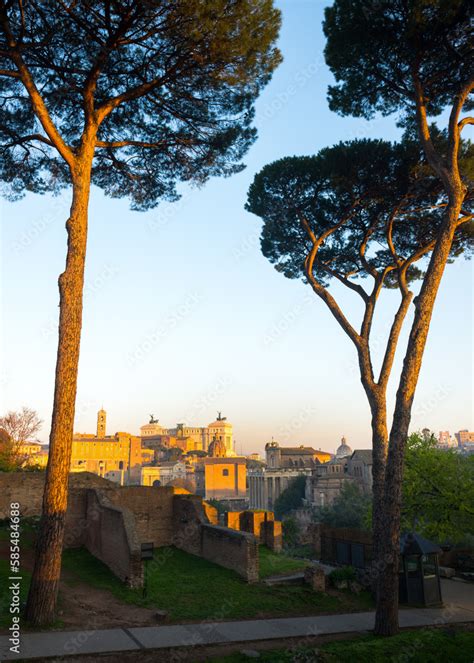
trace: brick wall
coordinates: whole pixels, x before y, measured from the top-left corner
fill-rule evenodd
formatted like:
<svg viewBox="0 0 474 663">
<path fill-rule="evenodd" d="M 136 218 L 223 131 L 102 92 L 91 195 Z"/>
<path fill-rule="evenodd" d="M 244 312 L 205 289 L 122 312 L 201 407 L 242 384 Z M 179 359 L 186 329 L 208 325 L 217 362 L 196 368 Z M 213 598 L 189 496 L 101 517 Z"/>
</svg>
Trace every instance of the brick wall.
<svg viewBox="0 0 474 663">
<path fill-rule="evenodd" d="M 204 558 L 217 564 L 235 571 L 250 583 L 258 580 L 258 542 L 253 535 L 209 523 L 206 513 L 206 506 L 198 496 L 192 495 L 176 495 L 174 499 L 174 511 L 175 533 L 173 541 L 175 546 L 187 552 Z"/>
<path fill-rule="evenodd" d="M 128 510 L 114 504 L 98 490 L 90 488 L 87 492 L 87 525 L 84 544 L 89 552 L 106 564 L 112 571 L 130 587 L 141 587 L 143 583 L 143 565 L 141 561 L 140 542 L 135 526 L 133 514 Z"/>
<path fill-rule="evenodd" d="M 45 472 L 0 472 L 0 519 L 8 518 L 10 502 L 19 502 L 22 517 L 38 516 L 41 514 L 45 477 Z M 100 487 L 104 490 L 114 488 L 114 484 L 94 474 L 86 472 L 82 473 L 70 473 L 69 478 L 69 495 L 75 492 L 94 487 Z"/>
<path fill-rule="evenodd" d="M 224 522 L 226 527 L 236 530 L 240 530 L 240 520 L 242 512 L 238 511 L 229 511 L 224 513 Z"/>
<path fill-rule="evenodd" d="M 248 510 L 242 512 L 240 515 L 240 530 L 254 534 L 261 543 L 264 543 L 261 533 L 262 524 L 265 522 L 274 520 L 274 513 L 271 511 L 254 511 Z"/>
<path fill-rule="evenodd" d="M 154 487 L 134 486 L 120 487 L 91 473 L 70 474 L 68 505 L 66 517 L 65 546 L 70 548 L 84 546 L 95 556 L 106 564 L 120 578 L 132 586 L 141 586 L 143 577 L 140 556 L 140 543 L 153 542 L 156 547 L 173 545 L 185 551 L 205 558 L 220 565 L 234 570 L 249 582 L 258 580 L 258 541 L 252 534 L 217 526 L 217 511 L 198 496 L 176 487 Z M 42 498 L 44 486 L 44 473 L 0 473 L 0 517 L 7 518 L 10 504 L 14 500 L 20 502 L 22 516 L 36 516 L 41 514 Z"/>
<path fill-rule="evenodd" d="M 267 520 L 261 524 L 261 542 L 272 551 L 279 553 L 282 549 L 282 525 L 281 521 Z"/>
<path fill-rule="evenodd" d="M 253 535 L 244 532 L 240 532 L 227 528 L 204 524 L 201 529 L 202 533 L 202 541 L 201 556 L 206 559 L 222 566 L 233 570 L 249 582 L 257 582 L 259 578 L 258 542 Z"/>
<path fill-rule="evenodd" d="M 172 542 L 177 548 L 194 555 L 201 556 L 202 549 L 201 530 L 203 525 L 208 524 L 208 521 L 201 497 L 189 494 L 190 495 L 176 495 L 173 500 L 174 532 Z"/>
<path fill-rule="evenodd" d="M 134 515 L 137 534 L 142 542 L 153 542 L 156 547 L 170 545 L 172 541 L 174 528 L 173 519 L 173 498 L 177 489 L 170 487 L 124 486 L 115 491 L 110 498 L 114 503 L 131 511 Z"/>
</svg>

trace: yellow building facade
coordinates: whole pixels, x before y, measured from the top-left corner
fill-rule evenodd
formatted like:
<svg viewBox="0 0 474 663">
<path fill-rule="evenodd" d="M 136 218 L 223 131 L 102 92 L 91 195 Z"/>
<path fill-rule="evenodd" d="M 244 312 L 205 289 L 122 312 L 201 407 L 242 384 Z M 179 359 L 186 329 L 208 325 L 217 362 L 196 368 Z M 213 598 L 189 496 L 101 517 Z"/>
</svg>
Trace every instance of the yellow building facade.
<svg viewBox="0 0 474 663">
<path fill-rule="evenodd" d="M 123 470 L 127 471 L 140 468 L 143 462 L 150 462 L 153 458 L 153 453 L 150 449 L 142 453 L 141 438 L 125 432 L 119 432 L 112 436 L 106 436 L 106 413 L 102 408 L 97 414 L 97 428 L 96 435 L 75 433 L 73 438 L 72 445 L 71 465 L 70 472 L 88 471 L 104 477 L 107 472 Z"/>
<path fill-rule="evenodd" d="M 242 457 L 235 457 L 227 458 L 224 457 L 220 458 L 206 458 L 196 465 L 195 473 L 196 485 L 196 493 L 202 496 L 205 500 L 214 499 L 220 500 L 245 499 L 247 491 L 246 484 L 247 480 L 246 459 Z"/>
</svg>

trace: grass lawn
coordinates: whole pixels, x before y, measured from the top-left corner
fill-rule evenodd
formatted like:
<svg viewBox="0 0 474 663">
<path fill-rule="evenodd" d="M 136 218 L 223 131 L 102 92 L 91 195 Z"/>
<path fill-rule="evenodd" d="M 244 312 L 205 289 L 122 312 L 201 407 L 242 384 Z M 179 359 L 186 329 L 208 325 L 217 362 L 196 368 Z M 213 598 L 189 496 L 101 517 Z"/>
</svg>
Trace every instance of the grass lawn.
<svg viewBox="0 0 474 663">
<path fill-rule="evenodd" d="M 273 552 L 265 546 L 259 546 L 260 579 L 263 579 L 272 576 L 285 575 L 289 575 L 303 570 L 309 563 L 305 560 L 293 558 L 281 553 L 277 554 Z"/>
<path fill-rule="evenodd" d="M 438 663 L 443 660 L 452 663 L 472 663 L 474 648 L 474 632 L 465 630 L 461 627 L 453 627 L 448 629 L 427 629 L 404 632 L 391 638 L 376 638 L 372 636 L 362 636 L 356 639 L 346 640 L 321 645 L 319 648 L 292 648 L 269 651 L 261 651 L 258 660 L 264 662 L 292 663 L 296 661 L 303 663 L 381 663 L 393 662 Z M 237 653 L 229 656 L 212 659 L 213 663 L 247 663 L 251 659 L 243 654 Z"/>
<path fill-rule="evenodd" d="M 0 558 L 0 627 L 7 627 L 11 625 L 12 621 L 12 616 L 9 611 L 11 602 L 11 592 L 9 588 L 10 582 L 8 579 L 10 575 L 10 568 L 9 561 L 6 559 Z M 17 574 L 23 579 L 20 581 L 20 602 L 23 603 L 26 599 L 31 577 L 31 574 L 24 569 L 22 569 L 20 574 Z"/>
<path fill-rule="evenodd" d="M 80 582 L 111 591 L 116 597 L 128 603 L 167 610 L 171 622 L 206 620 L 223 620 L 254 618 L 270 616 L 279 617 L 306 614 L 324 614 L 372 609 L 371 597 L 364 593 L 358 596 L 343 592 L 324 594 L 315 593 L 305 586 L 283 586 L 267 587 L 264 583 L 248 584 L 234 572 L 174 548 L 169 547 L 155 550 L 155 560 L 149 563 L 147 599 L 143 599 L 141 590 L 130 590 L 111 573 L 108 568 L 83 549 L 66 550 L 63 556 L 63 562 L 70 583 Z"/>
</svg>

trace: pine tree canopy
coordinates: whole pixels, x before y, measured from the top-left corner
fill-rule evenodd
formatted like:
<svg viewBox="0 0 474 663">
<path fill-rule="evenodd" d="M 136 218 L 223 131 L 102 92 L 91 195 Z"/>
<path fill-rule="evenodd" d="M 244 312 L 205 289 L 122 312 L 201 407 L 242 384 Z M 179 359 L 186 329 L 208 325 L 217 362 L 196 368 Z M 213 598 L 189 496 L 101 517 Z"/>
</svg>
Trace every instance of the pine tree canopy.
<svg viewBox="0 0 474 663">
<path fill-rule="evenodd" d="M 446 205 L 446 197 L 442 185 L 422 157 L 418 143 L 406 135 L 400 144 L 368 139 L 345 142 L 322 150 L 315 156 L 287 157 L 266 166 L 256 176 L 249 190 L 246 209 L 263 219 L 261 242 L 262 253 L 288 278 L 299 278 L 305 275 L 305 261 L 316 241 L 321 240 L 312 272 L 324 286 L 335 278 L 363 294 L 360 280 L 368 276 L 378 277 L 385 286 L 396 286 L 398 269 L 408 262 L 407 281 L 419 278 L 423 272 L 415 264 L 429 253 L 433 247 Z M 472 208 L 474 192 L 473 147 L 469 142 L 462 146 L 461 165 L 465 167 L 465 181 L 469 191 L 464 203 L 466 212 Z M 472 249 L 472 224 L 465 223 L 458 227 L 451 253 L 452 259 L 463 252 L 468 257 Z M 441 149 L 445 140 L 439 133 L 437 139 Z"/>
<path fill-rule="evenodd" d="M 3 182 L 3 194 L 14 199 L 29 191 L 39 192 L 57 191 L 71 181 L 72 163 L 86 137 L 94 133 L 95 143 L 92 182 L 113 197 L 131 197 L 133 209 L 148 209 L 163 199 L 175 201 L 177 181 L 203 182 L 212 175 L 229 175 L 243 169 L 241 159 L 256 137 L 253 103 L 282 58 L 275 45 L 280 25 L 280 13 L 273 6 L 273 0 L 80 0 L 73 2 L 42 0 L 1 0 L 0 5 L 0 76 L 2 89 L 0 107 L 0 178 Z"/>
<path fill-rule="evenodd" d="M 327 38 L 325 53 L 326 61 L 336 79 L 336 84 L 329 87 L 330 108 L 341 113 L 370 118 L 376 111 L 386 115 L 396 111 L 412 113 L 419 85 L 429 115 L 436 116 L 449 104 L 472 77 L 474 69 L 474 42 L 472 38 L 473 3 L 468 0 L 337 0 L 325 10 L 324 32 Z"/>
</svg>

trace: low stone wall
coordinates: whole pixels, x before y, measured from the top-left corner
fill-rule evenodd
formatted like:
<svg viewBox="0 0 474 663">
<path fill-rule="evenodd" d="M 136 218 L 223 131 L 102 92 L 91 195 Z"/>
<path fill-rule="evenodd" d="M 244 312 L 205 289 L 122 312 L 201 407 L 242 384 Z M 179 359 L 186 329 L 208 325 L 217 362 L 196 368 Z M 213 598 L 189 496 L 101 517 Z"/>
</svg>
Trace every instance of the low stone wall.
<svg viewBox="0 0 474 663">
<path fill-rule="evenodd" d="M 260 531 L 261 535 L 261 542 L 272 551 L 277 553 L 281 552 L 283 546 L 282 525 L 281 521 L 268 520 L 261 523 Z"/>
<path fill-rule="evenodd" d="M 91 473 L 70 474 L 68 504 L 66 516 L 65 547 L 71 548 L 84 546 L 130 586 L 139 587 L 143 581 L 142 563 L 140 559 L 140 543 L 153 542 L 156 547 L 173 545 L 185 551 L 205 558 L 220 565 L 234 570 L 249 582 L 258 581 L 258 541 L 252 534 L 217 526 L 217 510 L 197 496 L 175 487 L 118 486 Z M 10 502 L 19 501 L 22 516 L 39 516 L 41 512 L 45 473 L 21 473 L 0 473 L 0 517 L 8 517 Z"/>
<path fill-rule="evenodd" d="M 202 535 L 201 540 L 202 544 L 200 556 L 210 561 L 235 571 L 249 582 L 257 582 L 259 578 L 258 542 L 253 535 L 223 527 L 203 524 L 201 528 Z"/>
<path fill-rule="evenodd" d="M 22 517 L 41 516 L 45 477 L 46 472 L 40 472 L 0 472 L 0 519 L 8 518 L 10 503 L 15 502 L 20 503 L 20 510 Z M 92 473 L 87 472 L 71 473 L 69 477 L 69 504 L 73 503 L 75 496 L 79 493 L 79 503 L 73 505 L 76 513 L 82 512 L 81 501 L 84 497 L 84 491 L 90 488 L 99 487 L 103 490 L 114 489 L 114 484 Z"/>
<path fill-rule="evenodd" d="M 173 503 L 174 531 L 172 541 L 174 546 L 191 554 L 201 556 L 202 546 L 201 530 L 204 525 L 209 524 L 201 497 L 189 494 L 190 495 L 178 495 L 174 497 Z"/>
<path fill-rule="evenodd" d="M 261 543 L 264 543 L 261 532 L 262 524 L 269 521 L 274 521 L 274 513 L 270 511 L 254 511 L 248 510 L 242 512 L 240 516 L 240 530 L 254 534 Z"/>
<path fill-rule="evenodd" d="M 204 558 L 217 564 L 235 571 L 249 582 L 254 582 L 258 580 L 258 542 L 254 535 L 209 523 L 206 511 L 206 506 L 197 495 L 177 495 L 174 499 L 174 518 L 176 530 L 173 540 L 175 546 L 187 552 Z"/>
<path fill-rule="evenodd" d="M 280 552 L 282 549 L 282 522 L 274 520 L 274 513 L 271 511 L 259 511 L 246 510 L 239 512 L 228 512 L 224 514 L 225 518 L 224 522 L 227 527 L 232 529 L 250 533 L 256 537 L 258 542 L 268 547 L 275 552 Z"/>
<path fill-rule="evenodd" d="M 240 520 L 242 512 L 238 511 L 230 511 L 224 513 L 224 523 L 226 527 L 237 530 L 240 530 Z"/>
<path fill-rule="evenodd" d="M 143 565 L 141 561 L 140 541 L 136 531 L 133 514 L 127 509 L 115 505 L 99 491 L 92 489 L 87 492 L 87 521 L 88 525 L 85 531 L 85 539 L 84 543 L 89 552 L 106 564 L 112 571 L 130 587 L 141 587 L 143 583 Z"/>
</svg>

